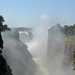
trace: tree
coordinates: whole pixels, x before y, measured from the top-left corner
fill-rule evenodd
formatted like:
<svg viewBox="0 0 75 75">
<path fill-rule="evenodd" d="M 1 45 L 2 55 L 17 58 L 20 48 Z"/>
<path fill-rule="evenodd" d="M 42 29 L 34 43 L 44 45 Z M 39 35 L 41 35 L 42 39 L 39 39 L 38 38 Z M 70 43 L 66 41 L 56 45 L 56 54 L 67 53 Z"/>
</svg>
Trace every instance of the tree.
<svg viewBox="0 0 75 75">
<path fill-rule="evenodd" d="M 65 32 L 67 32 L 68 26 L 69 25 L 65 25 L 63 29 L 63 32 L 67 35 L 69 35 Z"/>
<path fill-rule="evenodd" d="M 1 30 L 0 31 L 2 31 L 3 25 L 4 20 L 5 21 L 3 17 L 0 15 L 0 28 Z"/>
<path fill-rule="evenodd" d="M 73 26 L 69 26 L 66 32 L 68 35 L 73 35 Z"/>
<path fill-rule="evenodd" d="M 10 30 L 10 27 L 9 29 L 7 25 L 3 25 L 4 20 L 5 21 L 3 17 L 0 15 L 0 48 L 4 49 L 3 48 L 3 41 L 1 33 L 3 31 Z"/>
<path fill-rule="evenodd" d="M 0 48 L 4 49 L 3 48 L 3 41 L 2 37 L 1 32 L 3 29 L 3 25 L 4 19 L 0 14 Z"/>
</svg>

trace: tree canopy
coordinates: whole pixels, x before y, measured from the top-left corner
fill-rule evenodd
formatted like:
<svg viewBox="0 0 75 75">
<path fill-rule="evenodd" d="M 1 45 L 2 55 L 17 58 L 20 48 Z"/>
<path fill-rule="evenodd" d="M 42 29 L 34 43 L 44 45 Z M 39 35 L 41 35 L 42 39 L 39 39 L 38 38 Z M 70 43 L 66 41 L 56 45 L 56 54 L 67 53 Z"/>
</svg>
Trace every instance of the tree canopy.
<svg viewBox="0 0 75 75">
<path fill-rule="evenodd" d="M 75 35 L 75 24 L 71 25 L 72 26 L 64 25 L 64 27 L 60 26 L 60 24 L 57 24 L 56 26 L 52 26 L 50 30 L 56 29 L 55 30 L 56 33 L 57 31 L 57 26 L 59 31 L 60 33 L 61 31 L 66 35 L 68 36 Z"/>
</svg>

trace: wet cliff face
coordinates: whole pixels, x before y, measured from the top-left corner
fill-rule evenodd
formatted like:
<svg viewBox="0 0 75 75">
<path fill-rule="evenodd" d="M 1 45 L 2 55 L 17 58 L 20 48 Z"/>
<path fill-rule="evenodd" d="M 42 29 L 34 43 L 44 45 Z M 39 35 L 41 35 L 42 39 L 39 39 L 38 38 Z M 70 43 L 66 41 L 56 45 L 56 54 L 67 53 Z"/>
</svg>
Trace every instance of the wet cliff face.
<svg viewBox="0 0 75 75">
<path fill-rule="evenodd" d="M 73 53 L 75 50 L 75 42 L 74 44 L 75 41 L 74 40 L 70 42 L 66 42 L 65 44 L 65 48 L 64 53 L 65 61 L 72 63 L 74 59 L 73 58 Z"/>
<path fill-rule="evenodd" d="M 10 36 L 6 36 L 7 32 L 6 31 L 6 35 L 4 32 L 3 36 L 4 42 L 5 40 L 3 54 L 4 56 L 7 60 L 8 66 L 9 64 L 12 70 L 13 75 L 35 75 L 36 70 L 36 66 L 34 61 L 33 60 L 32 56 L 28 50 L 27 46 L 24 44 L 18 39 L 16 39 Z"/>
<path fill-rule="evenodd" d="M 75 40 L 72 40 L 72 41 L 66 41 L 64 40 L 64 37 L 62 37 L 62 41 L 61 38 L 54 37 L 50 39 L 50 37 L 52 37 L 52 36 L 50 36 L 48 41 L 48 51 L 47 51 L 47 57 L 48 57 L 48 59 L 55 59 L 55 58 L 59 58 L 62 59 L 62 65 L 64 65 L 65 66 L 66 65 L 66 66 L 69 66 L 70 64 L 72 64 L 73 61 L 74 59 L 73 59 L 73 53 L 75 51 Z M 52 39 L 54 39 L 52 40 Z M 53 35 L 53 34 L 52 34 Z M 59 37 L 59 36 L 58 36 Z M 61 55 L 62 55 L 62 56 Z M 62 58 L 63 58 L 63 59 Z"/>
<path fill-rule="evenodd" d="M 60 33 L 55 31 L 57 30 L 53 31 L 53 28 L 52 31 L 48 30 L 48 40 L 47 55 L 46 61 L 48 68 L 48 69 L 51 75 L 59 75 L 57 74 L 62 75 L 70 75 L 70 74 L 74 75 L 74 72 L 72 68 L 73 67 L 72 64 L 73 60 L 72 55 L 73 55 L 73 51 L 75 51 L 75 41 L 73 40 L 69 40 L 69 39 L 66 35 L 65 37 L 63 33 Z M 66 37 L 66 41 L 65 39 Z"/>
<path fill-rule="evenodd" d="M 11 70 L 9 65 L 7 63 L 6 58 L 5 60 L 2 54 L 0 54 L 0 75 L 13 75 L 12 72 L 12 70 Z"/>
</svg>

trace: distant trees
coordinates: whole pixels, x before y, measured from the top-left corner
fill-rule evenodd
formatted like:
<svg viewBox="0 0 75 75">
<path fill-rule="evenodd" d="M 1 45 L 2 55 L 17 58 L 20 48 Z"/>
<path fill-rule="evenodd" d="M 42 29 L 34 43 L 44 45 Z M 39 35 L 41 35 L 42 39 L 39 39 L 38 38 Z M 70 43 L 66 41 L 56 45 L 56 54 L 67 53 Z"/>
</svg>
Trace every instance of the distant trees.
<svg viewBox="0 0 75 75">
<path fill-rule="evenodd" d="M 68 35 L 67 36 L 71 35 L 75 35 L 75 24 L 74 24 L 71 26 L 65 25 L 64 28 L 64 34 Z"/>
<path fill-rule="evenodd" d="M 60 33 L 61 31 L 67 36 L 75 35 L 75 24 L 71 25 L 72 26 L 64 25 L 64 27 L 60 26 L 60 24 L 55 25 L 57 26 L 52 26 L 50 30 L 52 31 L 54 28 L 55 32 L 57 32 L 57 28 L 58 29 Z M 54 32 L 54 31 L 53 31 L 53 32 Z"/>
<path fill-rule="evenodd" d="M 51 27 L 50 30 L 51 33 L 61 33 L 62 29 L 62 28 L 59 23 L 56 25 Z"/>
</svg>

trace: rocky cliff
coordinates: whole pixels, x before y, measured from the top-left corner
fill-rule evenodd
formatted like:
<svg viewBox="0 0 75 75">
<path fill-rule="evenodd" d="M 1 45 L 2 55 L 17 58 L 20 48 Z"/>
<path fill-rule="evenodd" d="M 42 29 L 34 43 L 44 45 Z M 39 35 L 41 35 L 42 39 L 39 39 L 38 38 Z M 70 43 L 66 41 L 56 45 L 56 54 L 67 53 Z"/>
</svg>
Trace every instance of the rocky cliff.
<svg viewBox="0 0 75 75">
<path fill-rule="evenodd" d="M 7 62 L 10 66 L 12 70 L 13 75 L 35 75 L 36 70 L 36 66 L 34 60 L 33 62 L 33 57 L 32 56 L 28 50 L 26 45 L 24 44 L 18 39 L 11 36 L 10 36 L 8 32 L 4 32 L 6 33 L 3 33 L 3 40 L 5 41 L 4 46 L 3 54 L 4 56 L 7 60 Z"/>
</svg>

